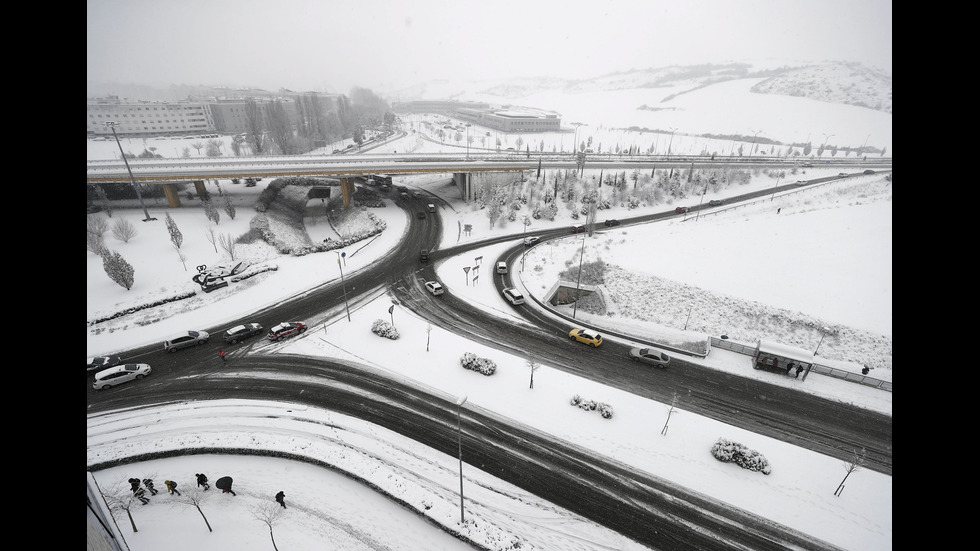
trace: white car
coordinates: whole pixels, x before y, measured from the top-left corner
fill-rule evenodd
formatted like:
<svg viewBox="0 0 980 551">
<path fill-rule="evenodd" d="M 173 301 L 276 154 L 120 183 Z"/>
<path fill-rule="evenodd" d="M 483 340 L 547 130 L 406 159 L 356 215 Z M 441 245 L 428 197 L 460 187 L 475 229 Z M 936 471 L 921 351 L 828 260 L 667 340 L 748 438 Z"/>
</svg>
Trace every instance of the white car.
<svg viewBox="0 0 980 551">
<path fill-rule="evenodd" d="M 209 340 L 210 336 L 206 331 L 189 331 L 183 334 L 178 335 L 164 342 L 164 349 L 170 353 L 174 353 L 181 349 L 193 346 L 206 344 Z"/>
<path fill-rule="evenodd" d="M 127 382 L 135 380 L 139 380 L 151 373 L 151 368 L 148 364 L 140 363 L 136 364 L 125 364 L 103 370 L 96 374 L 93 386 L 94 390 L 102 390 Z"/>
<path fill-rule="evenodd" d="M 513 305 L 519 305 L 525 303 L 525 298 L 517 289 L 513 288 L 506 288 L 501 292 L 506 300 Z"/>
<path fill-rule="evenodd" d="M 432 295 L 436 296 L 444 294 L 444 288 L 439 282 L 435 281 L 428 281 L 424 283 L 426 288 Z"/>
<path fill-rule="evenodd" d="M 496 273 L 501 274 L 506 274 L 508 271 L 508 267 L 506 263 L 506 262 L 501 261 L 496 263 Z"/>
</svg>

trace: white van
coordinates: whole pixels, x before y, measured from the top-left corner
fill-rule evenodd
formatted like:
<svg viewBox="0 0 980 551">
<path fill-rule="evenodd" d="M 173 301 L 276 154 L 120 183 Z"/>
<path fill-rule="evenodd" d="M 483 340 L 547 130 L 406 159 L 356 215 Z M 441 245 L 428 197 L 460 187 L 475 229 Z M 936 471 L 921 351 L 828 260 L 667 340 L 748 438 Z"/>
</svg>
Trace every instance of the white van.
<svg viewBox="0 0 980 551">
<path fill-rule="evenodd" d="M 506 262 L 501 261 L 496 263 L 496 273 L 501 274 L 505 274 L 508 272 L 508 268 Z"/>
<path fill-rule="evenodd" d="M 513 305 L 517 305 L 524 304 L 525 300 L 523 296 L 519 291 L 514 288 L 505 288 L 502 293 L 505 299 Z"/>
</svg>

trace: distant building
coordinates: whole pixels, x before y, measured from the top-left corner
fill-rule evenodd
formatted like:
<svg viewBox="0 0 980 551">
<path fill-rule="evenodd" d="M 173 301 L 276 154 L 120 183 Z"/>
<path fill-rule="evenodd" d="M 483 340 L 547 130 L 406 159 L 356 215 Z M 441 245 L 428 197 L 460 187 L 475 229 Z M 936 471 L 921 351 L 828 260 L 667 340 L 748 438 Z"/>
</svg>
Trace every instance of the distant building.
<svg viewBox="0 0 980 551">
<path fill-rule="evenodd" d="M 102 124 L 109 121 L 119 123 L 115 128 L 116 135 L 131 137 L 151 137 L 165 135 L 190 135 L 197 136 L 216 133 L 216 129 L 208 105 L 202 102 L 161 102 L 122 100 L 115 96 L 109 96 L 105 98 L 87 101 L 87 136 L 112 136 L 112 130 Z"/>
<path fill-rule="evenodd" d="M 494 108 L 486 103 L 445 100 L 417 100 L 417 101 L 392 102 L 392 110 L 397 113 L 429 113 L 444 114 L 504 132 L 551 132 L 560 131 L 561 127 L 560 116 L 554 112 L 531 108 L 508 106 L 501 108 Z"/>
</svg>

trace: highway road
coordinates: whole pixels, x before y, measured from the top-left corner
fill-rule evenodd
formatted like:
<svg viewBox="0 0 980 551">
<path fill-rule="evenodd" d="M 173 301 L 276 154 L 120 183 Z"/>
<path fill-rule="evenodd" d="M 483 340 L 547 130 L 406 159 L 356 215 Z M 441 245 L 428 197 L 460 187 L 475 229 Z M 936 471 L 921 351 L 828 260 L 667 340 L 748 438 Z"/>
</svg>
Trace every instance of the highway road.
<svg viewBox="0 0 980 551">
<path fill-rule="evenodd" d="M 597 350 L 568 343 L 568 326 L 531 308 L 514 309 L 538 329 L 531 331 L 502 323 L 447 292 L 436 301 L 418 283 L 436 277 L 432 263 L 420 264 L 417 251 L 436 248 L 441 232 L 439 216 L 430 216 L 424 223 L 412 217 L 401 245 L 368 269 L 347 277 L 347 290 L 386 289 L 394 301 L 439 326 L 487 345 L 523 355 L 530 350 L 549 359 L 549 365 L 651 399 L 669 403 L 674 392 L 685 397 L 686 410 L 847 461 L 854 449 L 866 449 L 868 460 L 865 468 L 892 475 L 892 425 L 890 416 L 688 363 L 675 356 L 676 370 L 635 370 L 624 358 L 627 348 L 610 341 Z M 695 494 L 649 474 L 640 472 L 513 423 L 501 416 L 467 409 L 462 419 L 468 454 L 466 462 L 656 549 L 831 549 L 835 547 L 782 526 Z M 230 398 L 293 401 L 340 412 L 381 425 L 451 455 L 456 454 L 455 405 L 363 366 L 323 359 L 270 353 L 276 346 L 260 338 L 238 345 L 250 352 L 236 357 L 239 367 L 272 365 L 282 373 L 310 375 L 335 381 L 335 385 L 304 386 L 300 378 L 209 378 L 221 341 L 167 355 L 160 345 L 133 349 L 120 354 L 128 361 L 146 361 L 153 364 L 154 376 L 121 392 L 88 390 L 88 412 L 183 400 Z M 296 298 L 254 313 L 240 322 L 256 321 L 268 327 L 284 319 L 315 320 L 345 300 L 339 288 L 325 285 Z M 433 262 L 496 242 L 513 240 L 513 235 L 431 252 Z M 411 213 L 422 210 L 429 199 L 406 199 L 395 201 Z M 675 214 L 671 212 L 621 220 L 624 225 L 647 222 Z M 559 234 L 557 230 L 527 233 L 546 239 Z M 232 323 L 204 329 L 216 335 Z M 504 254 L 513 260 L 522 250 L 519 246 Z"/>
</svg>

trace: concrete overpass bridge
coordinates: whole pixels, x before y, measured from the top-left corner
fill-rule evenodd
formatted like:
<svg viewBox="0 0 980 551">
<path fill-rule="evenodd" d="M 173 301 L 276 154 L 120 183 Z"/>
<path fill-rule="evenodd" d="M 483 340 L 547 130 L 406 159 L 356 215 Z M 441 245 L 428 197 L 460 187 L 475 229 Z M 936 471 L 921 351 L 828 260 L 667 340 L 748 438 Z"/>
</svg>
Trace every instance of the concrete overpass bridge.
<svg viewBox="0 0 980 551">
<path fill-rule="evenodd" d="M 750 167 L 799 167 L 808 158 L 760 157 L 730 157 L 598 154 L 589 154 L 587 159 L 577 159 L 574 154 L 521 153 L 459 154 L 312 155 L 162 159 L 87 160 L 87 184 L 120 183 L 134 183 L 163 185 L 169 206 L 174 207 L 181 205 L 175 183 L 194 183 L 198 193 L 204 192 L 204 179 L 303 177 L 328 177 L 340 179 L 345 205 L 354 190 L 354 177 L 372 174 L 398 175 L 452 172 L 460 185 L 464 201 L 472 199 L 476 186 L 493 174 L 538 169 L 578 169 L 587 162 L 589 168 L 616 169 L 691 168 L 715 169 L 735 165 Z M 879 169 L 891 167 L 891 158 L 867 159 L 854 158 L 812 160 L 815 166 L 853 170 L 868 167 Z"/>
</svg>

